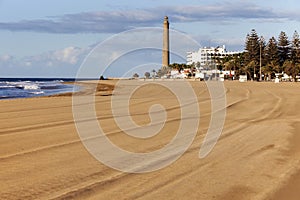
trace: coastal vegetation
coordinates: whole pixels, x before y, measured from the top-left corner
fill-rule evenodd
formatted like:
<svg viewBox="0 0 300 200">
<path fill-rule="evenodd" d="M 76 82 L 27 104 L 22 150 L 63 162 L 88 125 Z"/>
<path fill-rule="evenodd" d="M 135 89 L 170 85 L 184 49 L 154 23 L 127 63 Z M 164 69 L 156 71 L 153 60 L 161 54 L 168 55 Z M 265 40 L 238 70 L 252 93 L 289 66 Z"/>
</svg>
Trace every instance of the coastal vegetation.
<svg viewBox="0 0 300 200">
<path fill-rule="evenodd" d="M 236 76 L 238 76 L 242 74 L 253 80 L 269 80 L 273 79 L 276 75 L 281 74 L 285 74 L 289 76 L 293 81 L 297 81 L 300 71 L 300 41 L 298 32 L 296 30 L 294 33 L 291 40 L 290 40 L 285 32 L 281 31 L 277 39 L 273 36 L 266 41 L 264 37 L 258 35 L 255 29 L 252 29 L 250 33 L 247 34 L 245 41 L 244 51 L 242 53 L 228 56 L 221 58 L 215 57 L 215 63 L 219 70 L 230 70 L 234 71 Z"/>
<path fill-rule="evenodd" d="M 290 41 L 285 31 L 281 31 L 277 40 L 274 36 L 266 41 L 263 36 L 258 36 L 257 32 L 253 28 L 250 33 L 247 34 L 245 42 L 245 49 L 242 55 L 235 56 L 230 58 L 226 58 L 226 62 L 224 62 L 224 66 L 232 69 L 232 66 L 235 66 L 239 73 L 247 74 L 253 79 L 257 79 L 262 78 L 262 80 L 272 79 L 276 74 L 281 73 L 285 73 L 289 76 L 294 80 L 297 80 L 297 77 L 300 71 L 300 44 L 299 35 L 297 31 L 295 31 Z"/>
<path fill-rule="evenodd" d="M 247 34 L 245 40 L 244 51 L 238 54 L 229 55 L 221 58 L 219 56 L 211 54 L 214 62 L 210 64 L 222 71 L 234 71 L 234 78 L 236 78 L 240 75 L 247 75 L 249 79 L 265 81 L 273 79 L 277 76 L 285 74 L 289 77 L 291 81 L 297 81 L 300 77 L 300 40 L 298 32 L 296 30 L 290 39 L 284 31 L 281 31 L 278 37 L 273 36 L 267 40 L 263 36 L 259 36 L 255 29 L 252 29 L 250 33 Z M 200 63 L 193 63 L 191 66 L 184 63 L 171 63 L 168 68 L 164 67 L 156 71 L 154 70 L 145 73 L 145 78 L 156 77 L 161 77 L 163 76 L 172 70 L 176 70 L 180 71 L 189 68 L 193 71 L 200 67 Z"/>
<path fill-rule="evenodd" d="M 290 41 L 285 31 L 281 31 L 277 40 L 273 35 L 267 42 L 264 37 L 258 35 L 255 29 L 252 29 L 250 33 L 247 34 L 245 41 L 245 48 L 243 52 L 239 54 L 234 55 L 225 57 L 216 61 L 219 70 L 234 70 L 237 76 L 241 74 L 247 75 L 250 79 L 257 80 L 269 80 L 275 77 L 276 74 L 282 74 L 284 73 L 291 77 L 292 80 L 296 81 L 300 71 L 300 44 L 299 35 L 297 31 L 295 31 Z"/>
</svg>

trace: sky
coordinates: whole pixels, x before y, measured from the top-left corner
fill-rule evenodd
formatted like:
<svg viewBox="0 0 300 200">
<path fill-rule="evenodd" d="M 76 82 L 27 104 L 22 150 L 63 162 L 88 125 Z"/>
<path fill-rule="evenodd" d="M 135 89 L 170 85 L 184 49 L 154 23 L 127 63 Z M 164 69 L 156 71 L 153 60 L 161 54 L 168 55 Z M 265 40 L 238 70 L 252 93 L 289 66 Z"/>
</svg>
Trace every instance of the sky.
<svg viewBox="0 0 300 200">
<path fill-rule="evenodd" d="M 196 0 L 134 0 L 130 1 L 118 0 L 88 0 L 84 1 L 58 0 L 45 0 L 41 1 L 35 0 L 0 0 L 0 77 L 75 77 L 83 66 L 94 61 L 102 68 L 98 72 L 91 70 L 90 76 L 106 73 L 105 76 L 121 76 L 125 73 L 134 73 L 133 69 L 142 66 L 147 69 L 160 67 L 161 57 L 159 47 L 161 43 L 162 25 L 164 16 L 169 16 L 170 28 L 175 31 L 170 40 L 171 51 L 196 51 L 199 46 L 215 46 L 225 45 L 228 51 L 243 51 L 246 35 L 253 29 L 267 40 L 274 35 L 277 39 L 280 32 L 285 31 L 290 39 L 296 29 L 299 33 L 300 17 L 300 4 L 295 0 L 230 0 L 212 0 L 208 1 Z M 185 62 L 184 52 L 179 55 L 171 55 L 171 62 Z M 100 58 L 110 57 L 115 59 L 108 60 L 104 67 Z M 97 48 L 98 61 L 90 59 Z M 118 50 L 123 48 L 130 53 Z M 192 41 L 199 43 L 197 47 Z M 153 48 L 150 50 L 144 46 Z"/>
</svg>

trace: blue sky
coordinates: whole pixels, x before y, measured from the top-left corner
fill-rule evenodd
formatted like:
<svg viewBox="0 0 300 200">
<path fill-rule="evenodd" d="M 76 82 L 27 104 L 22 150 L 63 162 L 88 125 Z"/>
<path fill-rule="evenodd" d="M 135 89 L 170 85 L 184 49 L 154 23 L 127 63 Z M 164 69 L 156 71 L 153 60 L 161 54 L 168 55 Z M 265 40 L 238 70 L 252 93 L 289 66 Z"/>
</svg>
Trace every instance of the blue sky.
<svg viewBox="0 0 300 200">
<path fill-rule="evenodd" d="M 189 35 L 203 46 L 216 46 L 225 44 L 228 50 L 243 50 L 244 41 L 247 33 L 254 29 L 268 40 L 272 36 L 278 37 L 280 31 L 284 31 L 291 37 L 296 29 L 299 33 L 300 17 L 299 11 L 300 5 L 296 0 L 268 0 L 262 1 L 254 0 L 212 1 L 192 0 L 149 0 L 129 1 L 117 0 L 113 1 L 103 0 L 74 1 L 68 0 L 45 0 L 41 1 L 35 0 L 0 0 L 0 77 L 74 77 L 86 56 L 97 44 L 116 34 L 136 28 L 149 27 L 161 27 L 164 15 L 168 15 L 170 20 L 170 28 Z M 175 57 L 171 57 L 171 62 L 182 62 Z M 153 62 L 159 63 L 160 58 L 156 57 Z M 182 43 L 182 48 L 189 48 Z M 192 51 L 198 49 L 186 49 Z"/>
</svg>

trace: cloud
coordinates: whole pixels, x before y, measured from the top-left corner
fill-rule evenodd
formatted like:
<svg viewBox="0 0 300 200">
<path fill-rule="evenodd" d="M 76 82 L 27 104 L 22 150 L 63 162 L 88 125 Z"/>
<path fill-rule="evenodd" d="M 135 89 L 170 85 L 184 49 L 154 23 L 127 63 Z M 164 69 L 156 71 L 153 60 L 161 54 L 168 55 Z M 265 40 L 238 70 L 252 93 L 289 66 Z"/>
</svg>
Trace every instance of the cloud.
<svg viewBox="0 0 300 200">
<path fill-rule="evenodd" d="M 4 55 L 0 55 L 0 68 L 2 65 L 3 69 L 4 70 L 0 70 L 1 71 L 1 75 L 7 71 L 7 68 L 14 66 L 16 62 L 16 58 L 14 56 L 7 54 L 2 54 Z"/>
<path fill-rule="evenodd" d="M 52 51 L 47 52 L 36 55 L 23 57 L 24 58 L 16 58 L 10 55 L 0 55 L 0 66 L 1 76 L 6 77 L 21 77 L 25 76 L 30 77 L 74 77 L 80 65 L 84 59 L 86 55 L 90 52 L 94 45 L 92 45 L 85 48 L 73 47 L 74 46 L 67 47 L 63 49 Z"/>
<path fill-rule="evenodd" d="M 2 62 L 0 60 L 0 71 L 2 72 L 1 76 L 20 77 L 18 76 L 45 77 L 74 77 L 82 64 L 88 66 L 89 72 L 88 77 L 96 76 L 99 71 L 105 71 L 105 76 L 121 76 L 127 71 L 137 66 L 143 65 L 146 63 L 156 63 L 153 67 L 159 67 L 161 62 L 162 29 L 158 28 L 141 28 L 118 34 L 111 37 L 101 43 L 82 48 L 71 46 L 61 49 L 55 51 L 51 51 L 31 56 L 27 56 L 22 58 L 14 59 L 12 63 Z M 171 50 L 172 53 L 171 58 L 172 62 L 179 62 L 175 59 L 181 59 L 181 62 L 185 62 L 186 51 L 199 48 L 198 44 L 185 34 L 171 30 L 170 39 L 172 41 Z M 90 55 L 89 59 L 84 62 L 86 55 Z M 0 56 L 7 60 L 7 56 Z M 9 70 L 7 70 L 8 63 L 10 66 Z M 92 55 L 88 53 L 93 52 Z"/>
<path fill-rule="evenodd" d="M 235 22 L 238 20 L 251 20 L 256 19 L 262 21 L 274 21 L 291 19 L 294 20 L 300 20 L 300 16 L 298 12 L 288 11 L 279 11 L 268 8 L 261 7 L 253 3 L 238 1 L 218 3 L 209 5 L 193 6 L 164 6 L 146 9 L 120 10 L 107 11 L 87 12 L 48 17 L 44 19 L 28 20 L 24 20 L 16 22 L 0 22 L 0 30 L 21 31 L 27 31 L 51 33 L 67 33 L 71 34 L 76 33 L 115 33 L 127 30 L 135 27 L 152 26 L 156 26 L 162 24 L 162 16 L 167 13 L 172 23 L 183 22 L 217 22 L 221 23 L 228 22 Z"/>
<path fill-rule="evenodd" d="M 62 50 L 58 51 L 57 51 L 53 53 L 53 58 L 51 59 L 54 59 L 60 62 L 71 64 L 76 64 L 78 61 L 78 56 L 84 52 L 85 51 L 79 48 L 72 47 L 68 47 Z"/>
<path fill-rule="evenodd" d="M 8 62 L 12 60 L 13 60 L 13 56 L 6 54 L 2 55 L 0 55 L 0 62 Z"/>
<path fill-rule="evenodd" d="M 70 46 L 59 50 L 46 52 L 39 55 L 29 56 L 22 59 L 24 62 L 37 63 L 48 63 L 49 66 L 56 65 L 54 66 L 71 65 L 75 65 L 80 64 L 80 63 L 85 55 L 90 51 L 91 47 L 83 48 L 76 47 Z"/>
<path fill-rule="evenodd" d="M 123 31 L 132 28 L 136 26 L 151 26 L 158 22 L 159 18 L 149 11 L 130 10 L 130 11 L 92 12 L 86 13 L 69 14 L 55 17 L 48 17 L 47 19 L 31 20 L 25 20 L 17 22 L 0 22 L 0 29 L 4 30 L 17 31 L 31 31 L 35 32 L 56 33 L 114 33 Z"/>
</svg>

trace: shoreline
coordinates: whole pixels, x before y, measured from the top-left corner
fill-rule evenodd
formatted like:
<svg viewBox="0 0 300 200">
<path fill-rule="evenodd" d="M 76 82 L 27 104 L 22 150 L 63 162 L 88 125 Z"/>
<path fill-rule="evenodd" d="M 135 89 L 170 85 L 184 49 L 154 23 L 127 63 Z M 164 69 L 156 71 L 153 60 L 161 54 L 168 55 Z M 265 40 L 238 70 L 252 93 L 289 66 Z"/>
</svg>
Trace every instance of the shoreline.
<svg viewBox="0 0 300 200">
<path fill-rule="evenodd" d="M 114 79 L 101 80 L 93 79 L 86 79 L 71 81 L 66 81 L 62 82 L 62 84 L 67 85 L 72 85 L 77 86 L 79 87 L 77 91 L 61 92 L 59 92 L 55 94 L 47 94 L 38 96 L 20 97 L 8 97 L 0 99 L 0 101 L 7 100 L 17 99 L 38 98 L 49 97 L 70 96 L 79 94 L 92 93 L 88 90 L 90 90 L 89 84 L 95 84 L 95 82 L 98 82 L 105 85 L 106 84 L 110 85 L 114 84 L 118 81 L 120 80 L 127 81 L 144 81 L 148 82 L 163 81 L 178 81 L 199 82 L 206 82 L 204 81 L 200 81 L 196 79 L 145 79 L 139 78 L 141 79 L 118 79 L 114 78 Z M 224 80 L 226 81 L 222 81 L 222 83 L 227 83 L 227 82 L 239 84 L 251 83 L 258 84 L 280 84 L 278 85 L 285 84 L 296 84 L 299 82 L 287 82 L 283 81 L 278 83 L 276 83 L 273 81 L 261 81 L 263 82 L 249 80 L 249 81 L 242 83 L 237 80 Z M 41 80 L 64 80 L 61 78 L 32 78 L 30 79 Z M 24 80 L 28 80 L 28 78 L 0 78 L 1 79 L 5 80 L 9 79 Z M 68 78 L 65 80 L 72 80 L 72 78 Z M 95 93 L 99 92 L 98 88 Z M 110 94 L 107 95 L 111 95 L 111 92 Z"/>
<path fill-rule="evenodd" d="M 65 96 L 63 95 L 71 96 L 72 93 L 76 93 L 81 92 L 85 90 L 84 88 L 80 88 L 83 84 L 85 82 L 97 81 L 97 79 L 81 79 L 77 80 L 73 78 L 0 78 L 0 82 L 7 83 L 2 85 L 0 89 L 18 88 L 20 91 L 24 90 L 24 92 L 22 93 L 13 90 L 9 91 L 4 90 L 4 96 L 1 96 L 0 101 L 5 100 L 19 99 L 32 98 L 52 96 Z M 52 83 L 64 85 L 69 86 L 67 85 L 72 85 L 72 88 L 65 88 L 66 91 L 60 91 L 54 92 L 54 90 L 58 90 L 56 88 L 52 89 L 44 88 L 48 84 Z M 27 87 L 24 89 L 21 87 Z M 13 96 L 17 94 L 19 96 Z M 37 90 L 37 92 L 34 91 Z"/>
<path fill-rule="evenodd" d="M 189 81 L 195 92 L 201 113 L 198 133 L 188 150 L 184 155 L 171 165 L 160 170 L 144 174 L 130 174 L 117 171 L 102 164 L 89 154 L 82 143 L 77 133 L 72 111 L 72 95 L 56 96 L 61 98 L 50 96 L 39 98 L 11 99 L 7 101 L 0 101 L 0 121 L 1 125 L 0 136 L 0 199 L 39 199 L 65 198 L 80 199 L 84 198 L 95 199 L 134 199 L 138 198 L 149 199 L 176 198 L 181 197 L 185 199 L 218 199 L 222 200 L 259 199 L 279 199 L 283 197 L 297 198 L 299 193 L 296 187 L 300 181 L 300 170 L 298 166 L 300 160 L 299 113 L 300 85 L 296 83 L 286 84 L 262 83 L 250 82 L 244 83 L 224 82 L 227 96 L 227 115 L 222 135 L 211 153 L 203 159 L 199 159 L 199 149 L 202 143 L 210 122 L 210 110 L 209 95 L 205 82 Z M 160 103 L 165 107 L 168 114 L 168 119 L 161 133 L 145 140 L 137 140 L 121 132 L 115 123 L 111 111 L 111 95 L 117 80 L 99 81 L 95 97 L 95 109 L 100 125 L 114 144 L 128 151 L 137 152 L 146 152 L 156 150 L 167 144 L 171 139 L 179 126 L 180 112 L 180 107 L 173 94 L 156 84 L 151 84 L 136 91 L 130 103 L 131 118 L 138 124 L 142 126 L 149 123 L 149 106 Z M 97 83 L 93 81 L 82 83 L 85 87 L 83 92 L 76 95 L 90 95 L 89 84 Z M 131 80 L 127 83 L 138 83 Z"/>
</svg>

